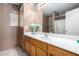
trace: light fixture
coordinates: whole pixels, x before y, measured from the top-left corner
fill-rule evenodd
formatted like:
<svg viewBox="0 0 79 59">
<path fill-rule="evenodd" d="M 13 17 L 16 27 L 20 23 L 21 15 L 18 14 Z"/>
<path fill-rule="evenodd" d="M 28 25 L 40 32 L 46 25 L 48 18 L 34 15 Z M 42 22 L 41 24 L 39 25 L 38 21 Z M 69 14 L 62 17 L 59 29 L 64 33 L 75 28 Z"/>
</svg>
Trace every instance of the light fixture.
<svg viewBox="0 0 79 59">
<path fill-rule="evenodd" d="M 48 3 L 39 3 L 37 7 L 42 8 L 48 5 Z"/>
<path fill-rule="evenodd" d="M 31 3 L 31 4 L 34 8 L 35 11 L 36 9 L 37 8 L 42 8 L 48 5 L 48 3 Z"/>
</svg>

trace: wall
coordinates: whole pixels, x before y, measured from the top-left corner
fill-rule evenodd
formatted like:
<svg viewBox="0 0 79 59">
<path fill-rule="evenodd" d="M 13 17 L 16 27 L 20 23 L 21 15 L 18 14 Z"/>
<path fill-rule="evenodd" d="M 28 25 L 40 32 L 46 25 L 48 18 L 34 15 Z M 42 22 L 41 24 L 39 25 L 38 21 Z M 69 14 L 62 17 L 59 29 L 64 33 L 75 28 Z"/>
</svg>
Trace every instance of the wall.
<svg viewBox="0 0 79 59">
<path fill-rule="evenodd" d="M 31 31 L 30 26 L 33 22 L 34 24 L 34 16 L 35 18 L 34 14 L 35 14 L 33 10 L 32 11 L 32 6 L 29 4 L 24 4 L 24 26 L 26 27 L 27 25 L 27 31 Z"/>
<path fill-rule="evenodd" d="M 37 21 L 36 22 L 41 25 L 43 24 L 43 13 L 41 9 L 39 8 L 38 7 L 36 11 L 36 15 L 37 19 L 36 17 Z"/>
<path fill-rule="evenodd" d="M 0 50 L 2 50 L 15 47 L 17 42 L 17 27 L 14 26 L 14 27 L 9 26 L 10 22 L 10 18 L 9 13 L 14 13 L 18 14 L 17 10 L 12 7 L 11 5 L 5 4 L 0 4 Z"/>
<path fill-rule="evenodd" d="M 37 8 L 36 11 L 34 11 L 32 5 L 28 4 L 23 4 L 24 8 L 24 26 L 26 27 L 27 25 L 27 31 L 31 31 L 31 27 L 30 29 L 31 24 L 35 23 L 35 22 L 42 25 L 42 13 L 41 9 Z"/>
</svg>

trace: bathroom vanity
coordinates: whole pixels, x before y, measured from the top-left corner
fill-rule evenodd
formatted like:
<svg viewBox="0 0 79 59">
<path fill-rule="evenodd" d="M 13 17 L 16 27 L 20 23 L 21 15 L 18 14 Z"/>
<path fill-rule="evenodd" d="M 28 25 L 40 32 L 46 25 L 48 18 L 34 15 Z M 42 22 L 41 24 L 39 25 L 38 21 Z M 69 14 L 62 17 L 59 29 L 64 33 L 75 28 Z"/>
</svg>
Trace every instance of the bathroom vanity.
<svg viewBox="0 0 79 59">
<path fill-rule="evenodd" d="M 71 35 L 63 35 L 62 37 L 61 33 L 59 36 L 59 34 L 55 34 L 43 33 L 39 33 L 35 34 L 27 32 L 26 32 L 24 36 L 24 51 L 30 55 L 35 56 L 78 56 L 79 54 L 79 44 L 75 41 L 77 40 L 72 39 L 74 40 L 70 39 L 71 37 Z M 78 39 L 79 37 L 75 36 L 73 37 L 72 38 Z"/>
</svg>

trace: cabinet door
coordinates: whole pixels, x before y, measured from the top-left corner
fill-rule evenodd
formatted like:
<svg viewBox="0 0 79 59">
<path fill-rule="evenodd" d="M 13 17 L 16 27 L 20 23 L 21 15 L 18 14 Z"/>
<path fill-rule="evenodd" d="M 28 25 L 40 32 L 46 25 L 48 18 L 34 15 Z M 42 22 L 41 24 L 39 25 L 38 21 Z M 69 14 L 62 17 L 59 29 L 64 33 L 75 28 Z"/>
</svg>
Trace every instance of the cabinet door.
<svg viewBox="0 0 79 59">
<path fill-rule="evenodd" d="M 56 47 L 52 45 L 48 45 L 48 53 L 49 55 L 60 56 L 75 56 L 75 54 L 71 53 L 60 48 Z"/>
<path fill-rule="evenodd" d="M 30 42 L 36 46 L 46 51 L 47 51 L 47 43 L 34 39 L 30 39 Z"/>
<path fill-rule="evenodd" d="M 35 46 L 32 44 L 30 44 L 31 55 L 34 56 L 36 56 L 36 46 Z"/>
<path fill-rule="evenodd" d="M 39 48 L 37 48 L 37 56 L 47 56 L 47 52 L 46 52 L 43 50 Z"/>
<path fill-rule="evenodd" d="M 21 48 L 24 48 L 24 43 L 23 39 L 20 39 L 20 44 Z"/>
<path fill-rule="evenodd" d="M 25 50 L 29 55 L 30 53 L 30 45 L 29 41 L 25 41 Z"/>
</svg>

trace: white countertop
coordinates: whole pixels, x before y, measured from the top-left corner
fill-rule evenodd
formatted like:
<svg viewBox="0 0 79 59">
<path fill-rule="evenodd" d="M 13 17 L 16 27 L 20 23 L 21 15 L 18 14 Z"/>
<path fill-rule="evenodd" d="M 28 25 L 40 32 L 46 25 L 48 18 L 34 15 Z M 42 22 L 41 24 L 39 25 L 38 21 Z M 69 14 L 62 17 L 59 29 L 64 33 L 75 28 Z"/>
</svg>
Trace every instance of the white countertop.
<svg viewBox="0 0 79 59">
<path fill-rule="evenodd" d="M 41 41 L 45 42 L 49 44 L 51 44 L 64 49 L 71 52 L 78 54 L 79 54 L 79 43 L 77 43 L 77 40 L 79 40 L 79 36 L 66 35 L 60 34 L 48 34 L 48 37 L 51 37 L 49 39 L 47 38 L 42 38 L 36 35 L 31 34 L 28 32 L 27 31 L 24 35 L 34 38 Z"/>
</svg>

